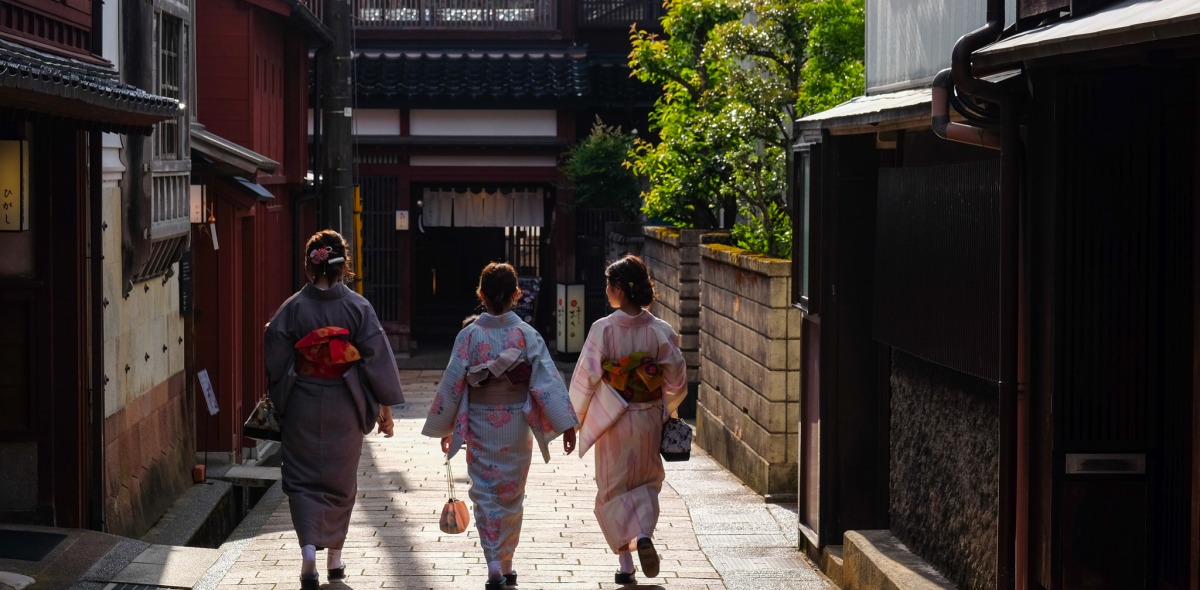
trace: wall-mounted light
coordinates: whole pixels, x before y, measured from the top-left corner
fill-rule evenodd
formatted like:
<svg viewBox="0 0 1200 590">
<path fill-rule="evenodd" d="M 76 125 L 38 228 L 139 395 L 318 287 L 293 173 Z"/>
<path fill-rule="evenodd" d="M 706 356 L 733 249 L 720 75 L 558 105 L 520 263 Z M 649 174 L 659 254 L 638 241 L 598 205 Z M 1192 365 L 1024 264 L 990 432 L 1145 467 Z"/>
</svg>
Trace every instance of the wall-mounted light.
<svg viewBox="0 0 1200 590">
<path fill-rule="evenodd" d="M 28 195 L 28 169 L 29 165 L 28 142 L 21 140 L 0 140 L 0 231 L 17 232 L 29 230 Z"/>
</svg>

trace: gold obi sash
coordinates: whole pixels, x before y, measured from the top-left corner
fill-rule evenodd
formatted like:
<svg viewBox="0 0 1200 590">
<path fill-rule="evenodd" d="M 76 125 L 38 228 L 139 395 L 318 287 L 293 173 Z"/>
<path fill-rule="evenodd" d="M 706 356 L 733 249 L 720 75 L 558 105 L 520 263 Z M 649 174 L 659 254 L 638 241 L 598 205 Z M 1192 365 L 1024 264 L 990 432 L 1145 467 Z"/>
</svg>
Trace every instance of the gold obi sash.
<svg viewBox="0 0 1200 590">
<path fill-rule="evenodd" d="M 649 352 L 636 352 L 616 360 L 607 359 L 602 362 L 603 373 L 602 380 L 607 383 L 629 403 L 641 403 L 654 401 L 662 398 L 662 388 L 664 381 L 661 367 L 656 361 L 656 357 Z"/>
</svg>

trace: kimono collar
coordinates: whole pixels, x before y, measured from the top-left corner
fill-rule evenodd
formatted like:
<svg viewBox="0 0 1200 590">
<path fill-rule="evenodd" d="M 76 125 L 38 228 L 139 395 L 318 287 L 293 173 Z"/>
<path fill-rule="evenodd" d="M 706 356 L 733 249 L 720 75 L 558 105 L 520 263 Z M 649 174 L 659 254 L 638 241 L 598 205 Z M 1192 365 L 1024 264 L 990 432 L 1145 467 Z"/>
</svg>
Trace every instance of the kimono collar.
<svg viewBox="0 0 1200 590">
<path fill-rule="evenodd" d="M 655 316 L 644 310 L 637 315 L 630 315 L 620 310 L 616 310 L 608 316 L 610 320 L 613 324 L 625 327 L 634 327 L 647 325 L 653 322 Z"/>
<path fill-rule="evenodd" d="M 519 317 L 514 312 L 510 311 L 500 315 L 493 315 L 486 312 L 479 315 L 475 322 L 476 325 L 488 328 L 498 328 L 511 327 L 519 325 L 521 321 Z"/>
<path fill-rule="evenodd" d="M 304 286 L 301 292 L 310 298 L 321 300 L 337 300 L 343 298 L 349 290 L 343 282 L 338 282 L 328 289 L 321 289 L 310 283 Z"/>
</svg>

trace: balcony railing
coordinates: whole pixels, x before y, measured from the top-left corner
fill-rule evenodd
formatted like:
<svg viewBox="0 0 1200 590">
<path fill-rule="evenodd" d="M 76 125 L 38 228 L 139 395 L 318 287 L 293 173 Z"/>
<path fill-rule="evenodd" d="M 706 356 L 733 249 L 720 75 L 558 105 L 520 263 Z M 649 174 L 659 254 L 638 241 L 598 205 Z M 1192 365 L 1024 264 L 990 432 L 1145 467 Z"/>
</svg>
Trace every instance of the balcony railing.
<svg viewBox="0 0 1200 590">
<path fill-rule="evenodd" d="M 633 23 L 637 23 L 642 27 L 655 25 L 663 13 L 663 0 L 579 0 L 578 21 L 580 28 L 608 28 L 613 27 L 627 29 Z"/>
<path fill-rule="evenodd" d="M 557 29 L 557 0 L 355 0 L 354 7 L 355 25 L 362 28 L 424 29 L 447 30 L 513 30 L 532 31 L 553 30 Z"/>
<path fill-rule="evenodd" d="M 578 27 L 584 29 L 626 29 L 635 22 L 642 28 L 656 26 L 663 13 L 662 0 L 353 0 L 355 27 L 362 29 L 453 30 L 498 31 L 556 31 L 559 27 L 558 20 L 564 4 L 575 3 L 575 19 Z M 297 0 L 324 23 L 324 5 L 327 0 Z"/>
</svg>

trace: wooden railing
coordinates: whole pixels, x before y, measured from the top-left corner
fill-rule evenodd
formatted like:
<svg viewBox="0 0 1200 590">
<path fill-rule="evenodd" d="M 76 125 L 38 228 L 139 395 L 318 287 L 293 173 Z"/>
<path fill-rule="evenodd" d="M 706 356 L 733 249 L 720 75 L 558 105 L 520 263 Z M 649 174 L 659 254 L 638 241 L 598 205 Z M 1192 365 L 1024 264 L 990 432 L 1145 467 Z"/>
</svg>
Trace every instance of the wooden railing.
<svg viewBox="0 0 1200 590">
<path fill-rule="evenodd" d="M 580 28 L 607 28 L 614 27 L 626 29 L 633 23 L 637 23 L 642 27 L 656 25 L 663 12 L 663 5 L 662 0 L 579 0 L 578 23 Z"/>
<path fill-rule="evenodd" d="M 361 28 L 385 28 L 451 30 L 511 30 L 534 31 L 553 30 L 557 28 L 558 0 L 355 0 L 354 7 L 355 25 Z"/>
<path fill-rule="evenodd" d="M 641 27 L 656 27 L 663 13 L 662 0 L 354 0 L 355 27 L 367 29 L 554 31 L 559 27 L 558 20 L 564 3 L 574 3 L 575 20 L 578 28 L 589 29 L 627 28 L 635 22 Z M 324 22 L 324 0 L 299 0 L 319 21 Z"/>
</svg>

